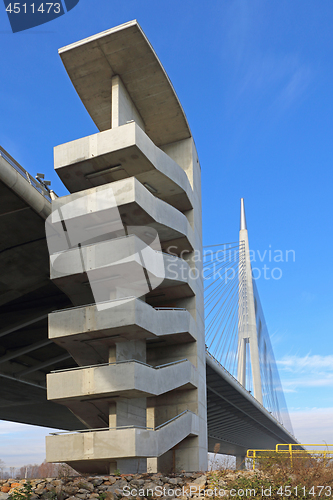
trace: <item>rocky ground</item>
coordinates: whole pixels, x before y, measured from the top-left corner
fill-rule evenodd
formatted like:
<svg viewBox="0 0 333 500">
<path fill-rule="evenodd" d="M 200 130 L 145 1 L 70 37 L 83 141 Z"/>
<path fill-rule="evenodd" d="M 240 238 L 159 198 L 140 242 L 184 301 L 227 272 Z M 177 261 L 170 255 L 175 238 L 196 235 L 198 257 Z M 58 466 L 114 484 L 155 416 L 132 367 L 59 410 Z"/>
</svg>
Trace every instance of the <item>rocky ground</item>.
<svg viewBox="0 0 333 500">
<path fill-rule="evenodd" d="M 215 472 L 172 474 L 167 476 L 160 474 L 141 474 L 112 476 L 76 477 L 48 478 L 44 479 L 18 480 L 11 479 L 5 480 L 0 480 L 0 500 L 12 500 L 8 497 L 16 499 L 28 499 L 27 480 L 31 486 L 31 500 L 121 500 L 165 499 L 176 498 L 180 499 L 201 497 L 228 496 L 228 483 L 242 477 L 251 477 L 252 471 L 229 471 L 221 475 Z M 19 498 L 16 493 L 22 493 Z"/>
</svg>

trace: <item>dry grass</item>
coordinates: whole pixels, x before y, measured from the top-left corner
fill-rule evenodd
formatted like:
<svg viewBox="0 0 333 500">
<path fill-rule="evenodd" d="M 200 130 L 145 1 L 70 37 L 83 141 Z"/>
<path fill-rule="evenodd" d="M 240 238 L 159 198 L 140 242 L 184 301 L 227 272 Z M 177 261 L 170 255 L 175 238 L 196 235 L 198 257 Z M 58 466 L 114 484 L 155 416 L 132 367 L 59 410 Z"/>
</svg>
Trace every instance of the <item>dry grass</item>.
<svg viewBox="0 0 333 500">
<path fill-rule="evenodd" d="M 236 494 L 229 496 L 238 499 L 251 497 L 260 498 L 268 498 L 272 500 L 293 499 L 304 500 L 313 499 L 319 497 L 326 499 L 333 497 L 333 461 L 320 456 L 312 456 L 306 452 L 294 456 L 291 461 L 289 454 L 267 453 L 256 461 L 256 470 L 238 471 L 231 471 L 219 470 L 211 474 L 210 485 L 222 485 L 225 491 L 235 490 Z M 246 492 L 255 491 L 255 495 Z"/>
</svg>

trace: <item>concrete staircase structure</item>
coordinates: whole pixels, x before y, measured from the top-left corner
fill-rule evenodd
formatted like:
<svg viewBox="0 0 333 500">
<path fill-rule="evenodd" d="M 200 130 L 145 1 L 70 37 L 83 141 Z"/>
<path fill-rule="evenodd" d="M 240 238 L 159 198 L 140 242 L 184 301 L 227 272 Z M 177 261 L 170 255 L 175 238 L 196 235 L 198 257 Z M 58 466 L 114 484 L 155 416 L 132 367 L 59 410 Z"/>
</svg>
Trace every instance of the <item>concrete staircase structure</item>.
<svg viewBox="0 0 333 500">
<path fill-rule="evenodd" d="M 51 279 L 70 299 L 75 308 L 56 311 L 49 315 L 49 339 L 68 351 L 80 368 L 57 371 L 47 376 L 48 400 L 67 406 L 84 425 L 83 431 L 49 436 L 47 440 L 47 461 L 66 462 L 82 472 L 108 473 L 116 469 L 126 472 L 169 470 L 173 468 L 191 471 L 207 469 L 207 426 L 202 262 L 194 256 L 202 253 L 200 167 L 193 139 L 184 113 L 168 77 L 138 23 L 134 21 L 60 49 L 61 57 L 74 86 L 100 132 L 55 148 L 55 169 L 71 194 L 52 201 L 52 213 L 47 222 L 47 233 L 51 264 Z"/>
</svg>

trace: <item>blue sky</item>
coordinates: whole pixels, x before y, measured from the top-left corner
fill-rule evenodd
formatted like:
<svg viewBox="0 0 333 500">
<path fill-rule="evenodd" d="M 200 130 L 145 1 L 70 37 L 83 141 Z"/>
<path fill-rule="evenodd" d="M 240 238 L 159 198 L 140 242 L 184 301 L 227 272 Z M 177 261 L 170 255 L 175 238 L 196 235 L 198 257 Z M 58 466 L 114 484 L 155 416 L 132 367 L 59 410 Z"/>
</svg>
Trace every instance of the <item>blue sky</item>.
<svg viewBox="0 0 333 500">
<path fill-rule="evenodd" d="M 333 241 L 331 199 L 332 195 L 333 47 L 333 6 L 331 0 L 224 0 L 200 2 L 193 0 L 159 2 L 149 0 L 97 1 L 81 0 L 74 9 L 62 17 L 44 25 L 21 33 L 12 34 L 4 8 L 0 6 L 1 77 L 0 82 L 0 144 L 32 174 L 44 172 L 59 196 L 66 192 L 53 170 L 53 146 L 96 132 L 96 128 L 76 94 L 58 56 L 58 48 L 135 18 L 139 21 L 169 75 L 187 115 L 198 150 L 202 171 L 204 243 L 207 245 L 238 240 L 239 198 L 245 197 L 250 247 L 262 255 L 267 249 L 265 261 L 253 263 L 254 267 L 281 267 L 281 280 L 259 278 L 257 283 L 296 434 L 300 441 L 333 442 L 333 402 L 332 267 L 329 256 Z M 45 430 L 0 422 L 0 457 L 8 466 L 31 462 L 41 462 L 44 458 L 43 438 Z M 268 249 L 295 252 L 295 261 L 273 263 L 268 258 Z M 16 457 L 8 456 L 9 447 Z"/>
</svg>

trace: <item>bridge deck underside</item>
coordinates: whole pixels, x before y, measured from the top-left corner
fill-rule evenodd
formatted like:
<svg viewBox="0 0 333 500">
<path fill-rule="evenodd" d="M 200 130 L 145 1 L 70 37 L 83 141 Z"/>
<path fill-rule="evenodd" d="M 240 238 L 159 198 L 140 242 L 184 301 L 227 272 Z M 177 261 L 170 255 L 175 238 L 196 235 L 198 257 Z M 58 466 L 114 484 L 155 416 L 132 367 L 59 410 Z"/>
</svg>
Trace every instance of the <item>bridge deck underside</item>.
<svg viewBox="0 0 333 500">
<path fill-rule="evenodd" d="M 46 426 L 74 429 L 81 425 L 68 409 L 47 401 L 45 383 L 46 373 L 53 369 L 59 369 L 73 366 L 73 359 L 63 359 L 68 352 L 51 342 L 47 342 L 47 313 L 53 310 L 71 305 L 69 301 L 49 279 L 49 259 L 45 236 L 44 219 L 32 209 L 29 204 L 4 182 L 0 181 L 0 365 L 0 419 Z M 35 200 L 42 197 L 27 181 L 26 192 Z"/>
<path fill-rule="evenodd" d="M 277 443 L 296 443 L 294 437 L 272 417 L 269 412 L 259 405 L 230 375 L 226 373 L 207 354 L 206 366 L 207 388 L 207 414 L 209 451 L 214 453 L 214 447 L 219 444 L 219 453 L 231 454 L 235 455 L 242 454 L 248 449 L 274 449 Z"/>
</svg>

